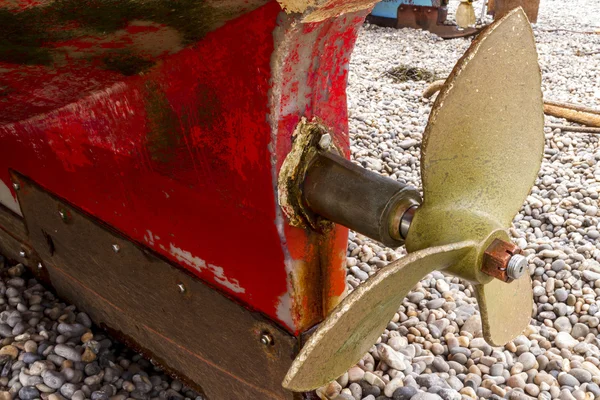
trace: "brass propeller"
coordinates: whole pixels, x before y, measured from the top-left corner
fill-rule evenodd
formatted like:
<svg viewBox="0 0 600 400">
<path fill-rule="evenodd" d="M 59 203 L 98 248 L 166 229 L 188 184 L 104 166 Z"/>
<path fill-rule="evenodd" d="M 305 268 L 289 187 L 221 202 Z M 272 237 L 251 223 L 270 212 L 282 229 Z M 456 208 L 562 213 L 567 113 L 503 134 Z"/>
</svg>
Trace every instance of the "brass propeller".
<svg viewBox="0 0 600 400">
<path fill-rule="evenodd" d="M 338 377 L 360 360 L 381 334 L 406 295 L 423 276 L 435 270 L 443 270 L 474 283 L 481 314 L 485 339 L 492 345 L 502 345 L 520 334 L 529 324 L 533 299 L 529 274 L 508 284 L 481 272 L 483 253 L 495 239 L 510 240 L 506 231 L 531 189 L 541 164 L 544 144 L 541 78 L 532 30 L 523 9 L 517 8 L 483 31 L 456 65 L 433 105 L 421 148 L 421 166 L 424 201 L 415 214 L 405 242 L 409 255 L 384 267 L 344 299 L 310 337 L 291 366 L 282 386 L 294 391 L 307 391 L 317 388 Z"/>
</svg>

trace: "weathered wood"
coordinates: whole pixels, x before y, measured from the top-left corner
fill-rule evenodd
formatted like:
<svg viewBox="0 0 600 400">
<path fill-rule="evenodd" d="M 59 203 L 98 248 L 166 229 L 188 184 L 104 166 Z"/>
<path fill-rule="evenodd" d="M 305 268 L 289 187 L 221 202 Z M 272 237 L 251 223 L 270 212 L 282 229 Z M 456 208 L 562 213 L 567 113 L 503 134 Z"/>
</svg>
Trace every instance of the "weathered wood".
<svg viewBox="0 0 600 400">
<path fill-rule="evenodd" d="M 545 105 L 548 105 L 563 108 L 569 109 L 585 113 L 600 115 L 600 109 L 592 108 L 576 104 L 566 103 L 551 101 L 544 101 Z"/>
<path fill-rule="evenodd" d="M 600 115 L 578 111 L 574 109 L 565 108 L 548 104 L 544 104 L 544 114 L 560 118 L 564 118 L 569 121 L 592 127 L 600 127 Z"/>
<path fill-rule="evenodd" d="M 0 229 L 3 229 L 8 232 L 17 240 L 25 242 L 27 239 L 27 233 L 25 225 L 23 218 L 14 213 L 6 207 L 0 204 Z"/>
<path fill-rule="evenodd" d="M 24 252 L 29 253 L 29 249 L 21 242 L 17 240 L 11 235 L 3 229 L 0 229 L 0 254 L 9 259 L 15 261 L 23 263 L 25 265 L 29 265 L 29 260 L 25 257 L 21 257 L 21 251 L 26 251 Z"/>
<path fill-rule="evenodd" d="M 28 245 L 28 239 L 25 224 L 22 218 L 4 206 L 0 204 L 0 254 L 11 260 L 20 262 L 28 266 L 35 263 L 37 259 L 32 250 Z M 25 257 L 20 253 L 25 252 Z"/>
<path fill-rule="evenodd" d="M 200 386 L 209 399 L 293 399 L 294 395 L 281 387 L 281 382 L 295 354 L 297 339 L 261 316 L 244 308 L 180 269 L 157 257 L 91 219 L 76 209 L 53 197 L 23 177 L 16 177 L 24 190 L 19 191 L 19 199 L 33 247 L 39 252 L 52 284 L 59 294 L 88 312 L 95 322 L 112 330 L 128 343 L 168 368 L 185 381 Z M 271 345 L 261 344 L 261 336 L 267 334 L 274 340 Z M 59 211 L 66 212 L 66 221 L 59 215 Z M 113 245 L 119 246 L 117 252 Z"/>
</svg>

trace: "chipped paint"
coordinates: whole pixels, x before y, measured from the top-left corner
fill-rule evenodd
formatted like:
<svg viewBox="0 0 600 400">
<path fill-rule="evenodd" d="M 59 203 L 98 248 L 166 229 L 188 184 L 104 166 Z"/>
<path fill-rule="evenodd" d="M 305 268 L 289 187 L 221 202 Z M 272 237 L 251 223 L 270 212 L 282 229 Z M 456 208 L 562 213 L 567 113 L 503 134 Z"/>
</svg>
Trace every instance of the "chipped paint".
<svg viewBox="0 0 600 400">
<path fill-rule="evenodd" d="M 276 204 L 272 186 L 269 145 L 270 129 L 265 117 L 269 112 L 267 94 L 271 69 L 269 63 L 273 48 L 272 33 L 281 10 L 276 2 L 269 3 L 227 24 L 177 53 L 166 56 L 147 72 L 131 76 L 102 69 L 102 63 L 90 65 L 78 59 L 61 69 L 35 65 L 0 64 L 0 77 L 15 84 L 17 99 L 0 103 L 0 178 L 9 184 L 9 167 L 27 176 L 51 192 L 75 205 L 122 234 L 144 245 L 240 302 L 276 320 L 278 299 L 287 287 L 284 258 L 274 221 Z M 161 107 L 170 108 L 176 131 L 167 133 L 179 136 L 178 147 L 169 149 L 176 155 L 167 162 L 153 159 L 144 145 L 149 133 L 161 119 L 151 119 L 147 112 L 147 82 L 152 82 L 165 95 Z M 170 251 L 170 242 L 205 261 L 206 267 L 200 270 L 178 260 Z M 215 0 L 215 6 L 241 11 L 244 7 L 254 8 L 266 1 Z M 155 25 L 135 23 L 123 26 L 135 32 L 154 29 Z M 236 241 L 236 251 L 231 251 L 231 226 L 243 240 Z M 48 129 L 56 133 L 57 151 L 49 144 Z M 60 138 L 66 138 L 66 146 L 60 147 Z M 214 156 L 222 150 L 221 158 Z"/>
<path fill-rule="evenodd" d="M 277 317 L 289 327 L 295 327 L 296 325 L 292 316 L 291 309 L 292 311 L 292 300 L 291 296 L 289 292 L 286 292 L 280 296 L 277 305 Z"/>
<path fill-rule="evenodd" d="M 211 264 L 207 264 L 205 260 L 193 255 L 188 251 L 183 250 L 170 243 L 170 252 L 177 260 L 193 268 L 198 272 L 202 272 L 202 270 L 207 269 L 211 271 L 214 275 L 214 281 L 236 293 L 245 293 L 245 289 L 241 287 L 237 279 L 230 279 L 225 276 L 224 268 Z"/>
<path fill-rule="evenodd" d="M 13 195 L 11 190 L 0 178 L 0 206 L 1 204 L 22 217 L 22 214 L 19 203 Z"/>
<path fill-rule="evenodd" d="M 215 277 L 215 281 L 228 288 L 232 291 L 236 293 L 245 293 L 245 289 L 241 287 L 237 279 L 231 279 L 226 277 L 223 268 L 212 264 L 208 264 L 208 268 L 214 273 Z"/>
<path fill-rule="evenodd" d="M 303 116 L 308 122 L 317 116 L 330 129 L 335 142 L 343 154 L 348 154 L 347 110 L 345 89 L 350 55 L 358 29 L 367 14 L 364 12 L 327 20 L 317 24 L 303 24 L 301 15 L 281 14 L 274 32 L 275 49 L 271 59 L 272 76 L 269 97 L 271 136 L 270 146 L 273 182 L 273 187 L 277 188 L 280 176 L 285 176 L 285 169 L 293 173 L 295 168 L 282 167 L 286 157 L 296 146 L 294 132 L 301 124 Z M 345 250 L 347 246 L 347 228 L 335 226 L 329 231 L 320 233 L 311 229 L 291 226 L 282 208 L 277 206 L 275 223 L 285 258 L 285 269 L 287 276 L 287 293 L 281 294 L 277 309 L 277 317 L 290 326 L 290 316 L 296 333 L 304 331 L 323 319 L 345 293 Z M 280 192 L 280 204 L 289 211 L 290 192 Z"/>
<path fill-rule="evenodd" d="M 202 259 L 198 257 L 194 256 L 188 251 L 183 250 L 177 247 L 170 243 L 170 251 L 172 255 L 174 255 L 178 262 L 182 262 L 189 266 L 193 267 L 195 269 L 200 273 L 206 266 L 206 262 Z"/>
<path fill-rule="evenodd" d="M 149 230 L 146 230 L 146 234 L 144 236 L 144 241 L 150 245 L 150 246 L 154 247 L 156 241 L 160 240 L 160 237 L 153 234 L 154 233 Z"/>
<path fill-rule="evenodd" d="M 63 70 L 60 66 L 1 64 L 0 71 L 7 80 L 18 84 L 15 101 L 5 101 L 0 107 L 0 178 L 9 183 L 8 168 L 13 168 L 131 239 L 143 244 L 244 304 L 280 322 L 289 331 L 297 334 L 317 323 L 342 292 L 345 285 L 343 263 L 336 254 L 343 250 L 345 229 L 326 234 L 290 227 L 276 201 L 276 182 L 280 166 L 291 147 L 291 134 L 302 116 L 321 118 L 347 155 L 348 151 L 347 115 L 345 95 L 348 61 L 356 34 L 366 14 L 347 15 L 302 25 L 302 15 L 285 15 L 277 2 L 229 0 L 209 0 L 215 8 L 236 10 L 237 16 L 254 9 L 238 19 L 225 15 L 218 20 L 230 22 L 199 40 L 185 34 L 186 47 L 174 54 L 162 56 L 151 69 L 130 76 L 75 57 Z M 153 127 L 145 99 L 148 81 L 153 81 L 165 96 L 159 107 L 169 107 L 178 139 L 170 161 L 152 158 L 144 144 Z M 134 15 L 106 34 L 119 35 L 124 28 L 130 35 L 168 35 L 170 42 L 151 48 L 160 53 L 166 48 L 178 49 L 179 40 L 167 24 L 140 23 L 148 19 Z M 76 35 L 79 43 L 54 41 L 83 53 L 90 39 Z M 236 251 L 231 251 L 231 226 L 242 240 L 236 241 Z M 49 43 L 43 50 L 59 51 Z M 197 6 L 197 1 L 180 2 Z M 211 28 L 193 25 L 193 29 Z M 64 147 L 58 142 L 66 138 Z"/>
</svg>

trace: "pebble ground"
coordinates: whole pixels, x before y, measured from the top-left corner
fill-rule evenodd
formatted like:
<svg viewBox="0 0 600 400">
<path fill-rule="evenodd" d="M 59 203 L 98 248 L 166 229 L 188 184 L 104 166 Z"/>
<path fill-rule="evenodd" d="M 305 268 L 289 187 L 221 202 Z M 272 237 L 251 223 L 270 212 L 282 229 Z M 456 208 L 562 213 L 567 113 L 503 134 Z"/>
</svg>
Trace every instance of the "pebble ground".
<svg viewBox="0 0 600 400">
<path fill-rule="evenodd" d="M 0 255 L 0 377 L 0 400 L 23 399 L 62 400 L 66 399 L 77 400 L 123 400 L 127 399 L 144 400 L 204 400 L 201 396 L 175 380 L 171 379 L 147 360 L 113 340 L 91 322 L 87 314 L 78 311 L 74 306 L 63 303 L 27 274 L 22 264 L 8 266 Z"/>
<path fill-rule="evenodd" d="M 482 339 L 479 313 L 472 286 L 457 279 L 436 272 L 424 278 L 406 298 L 379 341 L 361 361 L 335 382 L 319 390 L 322 398 L 361 400 L 515 399 L 547 399 L 578 400 L 600 398 L 599 342 L 600 304 L 600 235 L 598 199 L 600 188 L 600 149 L 597 135 L 546 129 L 546 146 L 543 164 L 537 182 L 510 230 L 513 239 L 528 257 L 535 301 L 532 322 L 525 333 L 503 347 L 490 347 Z M 423 68 L 445 77 L 470 44 L 470 39 L 441 40 L 428 32 L 367 26 L 361 32 L 351 64 L 349 84 L 351 150 L 354 162 L 387 176 L 420 187 L 419 147 L 432 103 L 420 97 L 428 82 L 394 82 L 385 72 L 402 64 Z M 600 3 L 596 0 L 542 0 L 538 24 L 534 26 L 543 78 L 543 92 L 546 99 L 600 108 L 600 54 L 588 54 L 600 50 L 600 35 L 581 33 L 600 30 Z M 352 289 L 389 262 L 403 256 L 405 251 L 387 249 L 358 234 L 351 234 L 348 252 L 348 285 Z M 549 117 L 545 122 L 565 124 L 564 120 Z M 476 1 L 475 6 L 479 17 L 481 3 Z"/>
<path fill-rule="evenodd" d="M 598 330 L 600 314 L 600 256 L 598 208 L 600 185 L 600 150 L 596 135 L 547 130 L 545 158 L 538 181 L 510 232 L 516 242 L 528 254 L 535 298 L 532 322 L 526 333 L 500 349 L 489 346 L 481 338 L 479 314 L 471 285 L 437 272 L 424 278 L 407 297 L 378 342 L 362 360 L 337 381 L 319 390 L 320 397 L 341 400 L 424 400 L 485 398 L 587 400 L 600 397 L 600 382 Z M 142 357 L 123 346 L 92 325 L 88 315 L 61 301 L 24 273 L 23 266 L 7 265 L 0 259 L 0 400 L 24 399 L 65 400 L 159 400 L 203 400 L 201 396 L 165 374 Z M 387 29 L 366 25 L 361 32 L 352 61 L 348 88 L 353 159 L 365 167 L 419 187 L 419 146 L 431 103 L 420 98 L 426 82 L 395 83 L 384 73 L 400 63 L 425 68 L 445 77 L 469 45 L 470 39 L 441 40 L 425 31 Z M 563 29 L 585 31 L 600 29 L 600 2 L 596 0 L 543 0 L 536 31 L 545 98 L 600 107 L 600 55 L 584 55 L 600 50 L 600 36 L 567 32 Z M 389 262 L 405 255 L 402 250 L 386 249 L 361 236 L 352 234 L 348 250 L 348 285 L 352 289 Z M 547 122 L 562 122 L 552 118 Z"/>
</svg>

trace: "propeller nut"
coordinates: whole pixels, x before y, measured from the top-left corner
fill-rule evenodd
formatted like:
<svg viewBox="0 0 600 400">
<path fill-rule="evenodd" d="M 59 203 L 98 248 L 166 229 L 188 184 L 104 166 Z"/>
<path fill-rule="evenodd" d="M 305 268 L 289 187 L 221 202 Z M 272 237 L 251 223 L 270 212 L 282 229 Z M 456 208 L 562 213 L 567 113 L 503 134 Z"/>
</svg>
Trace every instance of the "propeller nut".
<svg viewBox="0 0 600 400">
<path fill-rule="evenodd" d="M 527 270 L 527 258 L 521 254 L 521 249 L 512 243 L 506 242 L 496 238 L 487 248 L 483 256 L 482 271 L 491 276 L 506 282 L 510 282 L 521 277 Z"/>
</svg>

